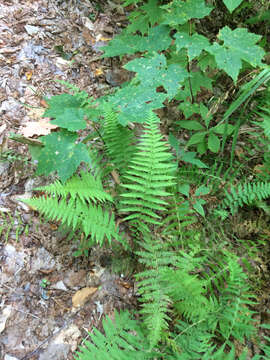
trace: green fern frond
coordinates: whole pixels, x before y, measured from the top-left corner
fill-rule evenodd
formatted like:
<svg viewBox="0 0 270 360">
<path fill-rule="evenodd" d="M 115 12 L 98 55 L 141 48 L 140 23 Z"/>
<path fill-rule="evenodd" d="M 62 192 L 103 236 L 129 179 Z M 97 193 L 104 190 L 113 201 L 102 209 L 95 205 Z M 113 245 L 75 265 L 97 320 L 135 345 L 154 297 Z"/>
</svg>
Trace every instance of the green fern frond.
<svg viewBox="0 0 270 360">
<path fill-rule="evenodd" d="M 184 238 L 188 237 L 188 233 L 187 228 L 192 224 L 196 222 L 196 218 L 192 214 L 192 210 L 190 209 L 190 205 L 188 201 L 184 201 L 183 197 L 178 194 L 173 190 L 173 195 L 169 198 L 168 202 L 168 206 L 167 215 L 164 219 L 162 225 L 163 229 L 162 232 L 163 236 L 169 236 L 175 239 L 179 239 L 181 243 L 182 249 L 184 245 Z"/>
<path fill-rule="evenodd" d="M 103 322 L 104 335 L 95 328 L 90 335 L 91 341 L 84 341 L 84 347 L 80 347 L 80 352 L 75 357 L 76 360 L 88 360 L 92 359 L 99 360 L 144 360 L 158 358 L 161 356 L 158 352 L 153 353 L 149 351 L 149 343 L 144 331 L 137 321 L 131 319 L 130 313 L 126 312 L 115 313 L 114 323 L 108 316 Z"/>
<path fill-rule="evenodd" d="M 234 214 L 237 210 L 237 209 L 245 204 L 250 206 L 256 200 L 262 200 L 268 198 L 270 195 L 270 183 L 258 182 L 253 184 L 249 183 L 241 184 L 235 187 L 231 186 L 230 193 L 227 191 L 225 191 L 225 198 L 222 205 L 223 208 L 229 207 L 232 214 Z"/>
<path fill-rule="evenodd" d="M 109 156 L 117 170 L 122 174 L 127 168 L 131 158 L 134 153 L 134 147 L 132 144 L 134 141 L 134 137 L 132 132 L 128 128 L 121 125 L 118 121 L 117 115 L 108 104 L 104 111 L 104 117 L 103 128 L 104 132 L 103 136 L 105 143 L 106 148 Z"/>
<path fill-rule="evenodd" d="M 163 273 L 169 264 L 173 264 L 177 258 L 172 251 L 166 251 L 167 245 L 155 239 L 155 241 L 146 234 L 144 237 L 144 242 L 139 243 L 143 249 L 136 254 L 140 256 L 139 261 L 146 266 L 146 270 L 136 275 L 136 279 L 138 282 L 138 291 L 141 296 L 142 308 L 139 312 L 143 315 L 144 323 L 147 327 L 149 331 L 149 340 L 152 349 L 160 340 L 163 332 L 168 329 L 169 316 L 167 314 L 169 305 L 171 301 L 169 297 L 166 293 L 165 288 L 162 283 L 162 277 Z"/>
<path fill-rule="evenodd" d="M 68 201 L 64 198 L 58 198 L 55 196 L 50 196 L 46 197 L 33 198 L 27 201 L 27 203 L 49 219 L 55 221 L 61 221 L 61 223 L 70 227 L 75 231 L 78 230 L 82 231 L 87 238 L 91 234 L 91 239 L 98 244 L 102 245 L 106 238 L 110 243 L 113 238 L 121 242 L 123 241 L 118 232 L 113 215 L 107 209 L 102 209 L 99 205 L 95 206 L 90 204 L 87 204 L 83 201 L 79 199 L 69 199 Z"/>
<path fill-rule="evenodd" d="M 254 331 L 252 316 L 253 312 L 249 308 L 250 305 L 254 305 L 253 297 L 249 292 L 249 287 L 247 283 L 247 277 L 234 255 L 229 252 L 225 257 L 220 260 L 208 265 L 207 270 L 203 274 L 206 281 L 204 284 L 206 289 L 210 291 L 212 295 L 212 300 L 217 306 L 217 311 L 213 313 L 214 319 L 208 322 L 216 326 L 219 333 L 227 343 L 229 340 L 230 336 L 232 336 L 239 341 L 243 342 L 244 336 L 250 336 Z M 218 292 L 217 296 L 213 295 Z"/>
<path fill-rule="evenodd" d="M 125 220 L 140 220 L 147 223 L 159 224 L 160 215 L 156 212 L 164 211 L 168 203 L 161 198 L 171 195 L 165 189 L 175 184 L 175 179 L 174 175 L 175 167 L 172 156 L 168 151 L 166 144 L 162 139 L 158 126 L 158 119 L 156 115 L 151 113 L 146 121 L 145 130 L 138 147 L 138 151 L 130 162 L 129 169 L 124 177 L 128 182 L 122 185 L 128 192 L 121 194 L 122 198 L 120 202 L 120 211 L 132 213 Z"/>
<path fill-rule="evenodd" d="M 38 188 L 36 190 L 41 190 L 46 192 L 49 194 L 53 194 L 59 197 L 67 198 L 70 194 L 71 199 L 80 198 L 82 202 L 86 202 L 90 200 L 89 199 L 95 203 L 98 201 L 102 202 L 107 201 L 113 201 L 112 197 L 108 193 L 104 191 L 102 183 L 99 177 L 95 177 L 89 172 L 84 171 L 79 175 L 75 175 L 65 183 L 63 183 L 57 180 L 52 184 Z"/>
</svg>

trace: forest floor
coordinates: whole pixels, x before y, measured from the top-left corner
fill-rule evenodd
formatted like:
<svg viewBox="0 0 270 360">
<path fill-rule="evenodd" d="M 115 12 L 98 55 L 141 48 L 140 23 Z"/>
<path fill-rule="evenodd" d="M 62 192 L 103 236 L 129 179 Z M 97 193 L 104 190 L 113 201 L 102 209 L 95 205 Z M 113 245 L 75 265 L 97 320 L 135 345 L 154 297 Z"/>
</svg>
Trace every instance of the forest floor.
<svg viewBox="0 0 270 360">
<path fill-rule="evenodd" d="M 100 48 L 120 30 L 125 20 L 123 10 L 109 1 L 105 3 L 92 1 L 14 0 L 0 0 L 0 151 L 1 155 L 0 168 L 0 345 L 0 359 L 7 360 L 50 360 L 73 359 L 75 351 L 94 326 L 100 328 L 103 315 L 112 317 L 115 309 L 134 307 L 136 299 L 133 283 L 129 278 L 111 273 L 105 266 L 111 255 L 94 248 L 89 258 L 71 256 L 76 248 L 76 243 L 67 242 L 64 235 L 58 232 L 58 223 L 40 223 L 39 215 L 19 200 L 32 196 L 33 188 L 46 183 L 47 179 L 34 176 L 35 165 L 31 160 L 26 145 L 14 141 L 9 138 L 10 132 L 34 139 L 40 135 L 46 135 L 50 130 L 47 121 L 41 118 L 47 104 L 43 99 L 67 91 L 62 85 L 53 80 L 58 79 L 68 81 L 94 97 L 98 97 L 113 86 L 117 86 L 124 81 L 126 75 L 115 61 L 110 59 L 100 59 L 101 52 Z"/>
</svg>

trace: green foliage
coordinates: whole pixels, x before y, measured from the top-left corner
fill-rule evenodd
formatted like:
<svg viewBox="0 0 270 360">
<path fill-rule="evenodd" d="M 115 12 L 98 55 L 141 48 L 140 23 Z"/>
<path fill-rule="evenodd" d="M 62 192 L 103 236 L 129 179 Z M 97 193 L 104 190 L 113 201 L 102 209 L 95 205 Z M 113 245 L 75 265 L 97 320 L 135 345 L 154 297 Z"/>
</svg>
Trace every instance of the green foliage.
<svg viewBox="0 0 270 360">
<path fill-rule="evenodd" d="M 268 198 L 270 195 L 270 183 L 257 182 L 252 184 L 250 183 L 240 184 L 235 187 L 231 185 L 230 192 L 226 191 L 225 196 L 223 203 L 224 208 L 229 207 L 232 214 L 233 214 L 237 211 L 238 207 L 245 205 L 243 204 L 250 205 L 254 204 L 256 200 L 262 200 Z"/>
<path fill-rule="evenodd" d="M 126 217 L 126 220 L 134 220 L 152 224 L 158 224 L 160 216 L 156 213 L 166 209 L 166 201 L 161 198 L 171 195 L 165 188 L 174 185 L 174 175 L 175 167 L 172 161 L 173 159 L 171 155 L 168 151 L 160 133 L 158 127 L 158 118 L 151 112 L 146 121 L 144 133 L 141 137 L 140 143 L 137 147 L 138 150 L 130 162 L 129 169 L 124 177 L 128 181 L 121 186 L 130 191 L 121 194 L 122 197 L 120 211 L 131 214 Z"/>
<path fill-rule="evenodd" d="M 110 159 L 113 163 L 113 166 L 122 173 L 127 167 L 134 152 L 134 148 L 133 144 L 134 140 L 135 142 L 133 133 L 126 127 L 125 127 L 118 122 L 118 117 L 117 113 L 112 110 L 108 105 L 104 110 L 104 119 L 103 128 L 104 132 L 103 137 L 108 155 Z"/>
<path fill-rule="evenodd" d="M 85 347 L 81 347 L 81 352 L 76 355 L 74 359 L 81 360 L 88 360 L 92 359 L 101 360 L 129 360 L 127 359 L 142 360 L 153 359 L 154 356 L 158 356 L 158 353 L 152 353 L 148 351 L 149 347 L 149 343 L 143 329 L 137 321 L 131 319 L 128 311 L 119 313 L 115 312 L 115 316 L 114 322 L 108 317 L 103 321 L 104 335 L 96 329 L 90 334 L 91 342 L 87 339 L 84 343 Z"/>
<path fill-rule="evenodd" d="M 221 29 L 218 36 L 219 40 L 223 41 L 223 46 L 216 42 L 206 49 L 215 57 L 218 68 L 225 71 L 236 83 L 241 67 L 242 69 L 242 61 L 245 61 L 253 66 L 263 66 L 261 61 L 265 53 L 262 48 L 255 44 L 260 40 L 261 36 L 248 32 L 247 29 L 240 28 L 232 30 L 227 26 Z"/>
<path fill-rule="evenodd" d="M 227 8 L 231 13 L 244 1 L 242 0 L 223 0 L 223 1 Z"/>
<path fill-rule="evenodd" d="M 49 195 L 30 199 L 31 200 L 24 201 L 37 210 L 47 218 L 51 220 L 61 221 L 61 223 L 68 226 L 74 231 L 79 231 L 83 233 L 87 239 L 89 235 L 90 237 L 88 248 L 94 243 L 103 244 L 106 239 L 110 244 L 113 239 L 123 242 L 122 238 L 119 234 L 115 223 L 114 216 L 108 207 L 102 208 L 99 202 L 103 203 L 107 201 L 112 201 L 112 197 L 107 193 L 104 190 L 100 179 L 94 176 L 89 172 L 82 172 L 81 175 L 75 175 L 64 184 L 58 181 L 53 184 L 38 189 L 44 191 Z"/>
<path fill-rule="evenodd" d="M 77 169 L 81 162 L 91 163 L 91 159 L 88 151 L 85 144 L 81 143 L 76 143 L 77 138 L 77 134 L 65 130 L 59 131 L 42 137 L 41 140 L 45 146 L 41 149 L 40 154 L 38 158 L 38 163 L 37 174 L 39 175 L 43 174 L 47 175 L 52 172 L 57 171 L 59 176 L 62 181 L 65 181 L 72 176 Z"/>
<path fill-rule="evenodd" d="M 148 1 L 126 0 L 124 5 L 130 5 L 127 28 L 104 48 L 104 57 L 133 55 L 126 59 L 124 68 L 136 75 L 110 95 L 94 100 L 76 87 L 65 84 L 73 92 L 48 99 L 49 108 L 44 114 L 62 129 L 42 138 L 43 147 L 38 158 L 38 174 L 47 174 L 57 170 L 60 180 L 44 188 L 47 197 L 35 198 L 27 202 L 51 220 L 61 221 L 75 232 L 83 232 L 85 242 L 78 251 L 88 250 L 92 244 L 118 241 L 119 246 L 127 247 L 115 224 L 115 217 L 119 217 L 124 231 L 129 233 L 135 267 L 140 307 L 135 321 L 127 312 L 116 313 L 114 321 L 108 318 L 103 323 L 104 334 L 95 328 L 76 359 L 171 359 L 192 360 L 249 359 L 245 344 L 254 337 L 254 298 L 248 277 L 250 254 L 259 253 L 255 245 L 246 255 L 236 256 L 231 237 L 232 226 L 227 218 L 229 211 L 233 216 L 242 205 L 257 205 L 267 211 L 267 205 L 259 203 L 270 196 L 270 182 L 242 182 L 250 173 L 247 166 L 237 159 L 238 136 L 249 136 L 241 126 L 250 120 L 248 112 L 250 98 L 254 97 L 253 108 L 258 109 L 255 95 L 270 79 L 269 67 L 262 62 L 265 53 L 261 35 L 253 33 L 239 18 L 243 9 L 256 9 L 252 4 L 240 0 L 223 2 L 198 0 Z M 269 153 L 269 102 L 266 95 L 260 106 L 259 117 L 255 123 L 265 131 L 252 136 L 252 141 L 262 143 Z M 103 179 L 112 169 L 120 175 L 116 187 L 109 178 Z M 254 360 L 270 357 L 267 344 L 263 347 L 264 355 L 255 355 Z M 72 177 L 82 162 L 90 164 L 89 168 Z M 90 134 L 79 141 L 77 132 L 82 129 Z M 102 160 L 97 162 L 92 148 L 97 148 Z M 223 21 L 216 24 L 213 9 Z M 161 121 L 153 111 L 162 108 Z M 174 120 L 170 122 L 170 111 L 176 110 Z M 217 221 L 216 213 L 221 216 L 225 223 Z M 250 158 L 250 169 L 255 166 Z"/>
</svg>

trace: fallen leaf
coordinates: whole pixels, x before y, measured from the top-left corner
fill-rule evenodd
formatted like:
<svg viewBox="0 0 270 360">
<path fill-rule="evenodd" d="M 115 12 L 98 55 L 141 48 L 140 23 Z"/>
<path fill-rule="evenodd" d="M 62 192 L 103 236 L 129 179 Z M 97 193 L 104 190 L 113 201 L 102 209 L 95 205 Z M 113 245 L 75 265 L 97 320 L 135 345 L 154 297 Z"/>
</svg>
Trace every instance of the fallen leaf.
<svg viewBox="0 0 270 360">
<path fill-rule="evenodd" d="M 10 315 L 11 315 L 12 307 L 13 306 L 10 305 L 6 306 L 3 310 L 1 315 L 0 313 L 0 334 L 5 328 L 6 322 Z"/>
<path fill-rule="evenodd" d="M 99 68 L 95 70 L 95 76 L 99 76 L 105 73 L 103 72 L 102 68 Z"/>
<path fill-rule="evenodd" d="M 49 120 L 43 119 L 42 119 L 37 122 L 28 122 L 25 127 L 21 130 L 21 134 L 26 137 L 31 137 L 37 135 L 37 136 L 41 136 L 50 134 L 53 129 L 57 129 L 59 127 L 56 125 L 54 125 L 49 122 Z"/>
<path fill-rule="evenodd" d="M 40 105 L 44 108 L 48 108 L 49 106 L 47 102 L 43 99 L 40 100 Z"/>
<path fill-rule="evenodd" d="M 32 71 L 29 71 L 25 73 L 25 74 L 27 81 L 30 81 L 32 77 L 33 74 Z"/>
<path fill-rule="evenodd" d="M 95 287 L 86 287 L 78 291 L 73 295 L 72 300 L 73 307 L 75 307 L 75 308 L 83 306 L 89 299 L 97 290 L 99 288 Z"/>
</svg>

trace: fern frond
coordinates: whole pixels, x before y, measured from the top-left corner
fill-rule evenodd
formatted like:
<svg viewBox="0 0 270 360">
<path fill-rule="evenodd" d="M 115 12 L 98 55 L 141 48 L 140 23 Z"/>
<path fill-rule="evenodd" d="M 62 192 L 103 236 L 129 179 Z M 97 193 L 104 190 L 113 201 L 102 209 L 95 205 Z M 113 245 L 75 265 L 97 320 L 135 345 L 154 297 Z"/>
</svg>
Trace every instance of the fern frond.
<svg viewBox="0 0 270 360">
<path fill-rule="evenodd" d="M 247 283 L 247 277 L 238 263 L 237 258 L 229 252 L 224 258 L 214 264 L 213 263 L 208 265 L 207 271 L 204 272 L 204 276 L 206 280 L 205 284 L 205 288 L 211 292 L 213 301 L 218 303 L 217 312 L 213 313 L 215 318 L 213 322 L 209 320 L 214 326 L 218 326 L 217 329 L 220 334 L 227 343 L 232 335 L 236 340 L 243 342 L 244 336 L 250 336 L 254 331 L 252 316 L 253 312 L 247 307 L 254 304 L 253 297 L 249 292 L 249 287 Z M 218 292 L 217 296 L 213 295 Z"/>
<path fill-rule="evenodd" d="M 250 205 L 256 200 L 262 200 L 268 198 L 270 195 L 270 183 L 266 182 L 258 182 L 253 184 L 249 183 L 241 184 L 236 187 L 231 186 L 230 193 L 225 190 L 225 198 L 223 202 L 222 207 L 229 207 L 232 214 L 234 214 L 237 210 L 237 209 L 245 204 Z"/>
<path fill-rule="evenodd" d="M 174 238 L 180 240 L 182 249 L 184 245 L 184 238 L 188 236 L 187 227 L 196 222 L 196 218 L 192 214 L 192 210 L 190 209 L 190 205 L 188 201 L 184 201 L 183 197 L 178 194 L 174 191 L 172 195 L 168 201 L 168 206 L 167 215 L 164 219 L 162 225 L 163 229 L 162 232 L 163 236 L 169 236 Z"/>
<path fill-rule="evenodd" d="M 94 176 L 89 172 L 84 171 L 79 175 L 75 175 L 65 183 L 57 180 L 52 184 L 38 188 L 36 190 L 41 190 L 46 192 L 49 194 L 53 194 L 59 197 L 67 198 L 70 194 L 71 199 L 80 198 L 82 202 L 86 202 L 90 200 L 95 203 L 98 201 L 102 202 L 107 201 L 113 201 L 111 195 L 104 191 L 100 177 Z"/>
<path fill-rule="evenodd" d="M 158 352 L 155 353 L 148 351 L 149 347 L 149 343 L 145 333 L 138 323 L 137 321 L 131 319 L 130 313 L 126 312 L 115 313 L 114 323 L 108 316 L 103 322 L 104 335 L 95 328 L 90 335 L 91 341 L 84 341 L 84 347 L 80 347 L 80 352 L 75 357 L 76 360 L 88 360 L 92 359 L 99 360 L 128 360 L 132 359 L 137 360 L 141 360 L 154 359 L 154 355 L 158 358 L 160 357 Z"/>
<path fill-rule="evenodd" d="M 121 174 L 127 169 L 129 163 L 131 158 L 134 153 L 134 147 L 132 144 L 134 141 L 134 137 L 132 132 L 128 128 L 121 125 L 118 121 L 117 114 L 113 111 L 111 107 L 107 106 L 104 111 L 104 117 L 103 128 L 104 132 L 103 136 L 108 154 L 114 165 Z"/>
<path fill-rule="evenodd" d="M 162 140 L 162 136 L 158 128 L 158 119 L 155 114 L 151 113 L 146 121 L 145 130 L 138 147 L 138 151 L 130 162 L 129 169 L 124 178 L 129 181 L 121 186 L 130 191 L 121 194 L 122 198 L 120 202 L 120 211 L 132 213 L 125 220 L 135 220 L 155 224 L 159 224 L 160 215 L 157 214 L 158 211 L 164 211 L 167 205 L 166 201 L 160 198 L 171 195 L 165 189 L 175 184 L 175 180 L 174 173 L 175 167 L 172 161 L 172 156 L 168 151 L 166 145 Z"/>
<path fill-rule="evenodd" d="M 162 283 L 162 275 L 168 265 L 174 263 L 177 258 L 172 252 L 166 250 L 167 245 L 155 239 L 155 241 L 146 234 L 144 237 L 144 242 L 139 243 L 143 249 L 136 254 L 140 256 L 139 261 L 146 266 L 146 270 L 136 275 L 136 279 L 138 282 L 138 291 L 141 296 L 142 308 L 140 312 L 143 316 L 144 322 L 149 331 L 149 339 L 151 347 L 152 348 L 160 341 L 162 332 L 168 329 L 168 324 L 169 318 L 167 314 L 169 305 L 171 301 L 169 297 L 166 293 L 165 288 Z"/>
</svg>

